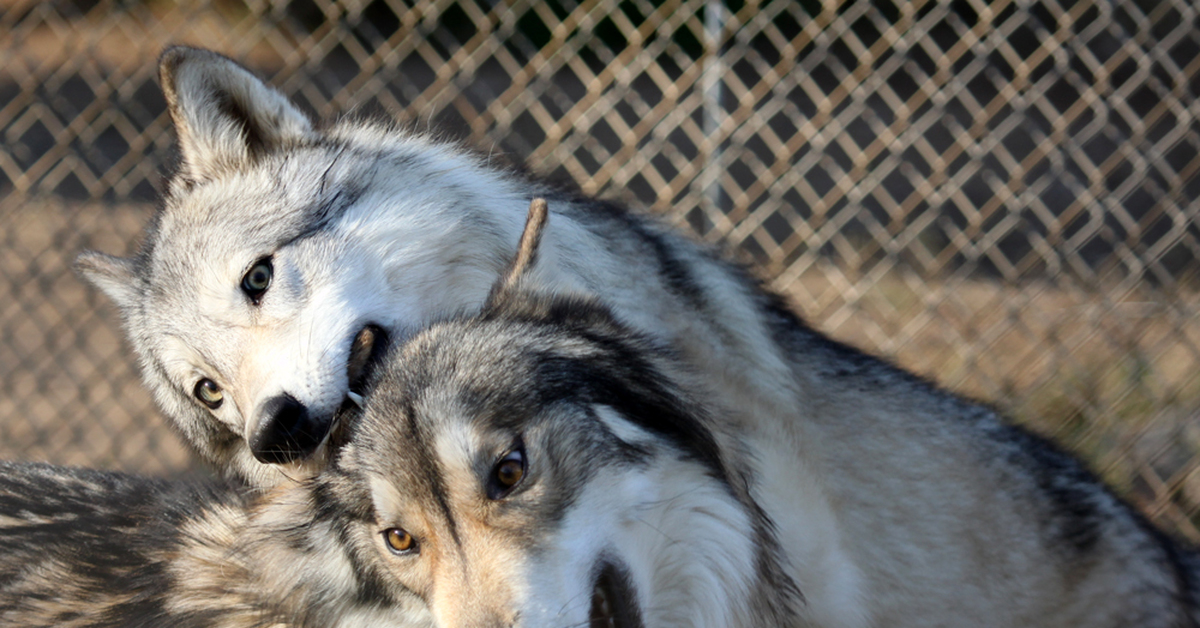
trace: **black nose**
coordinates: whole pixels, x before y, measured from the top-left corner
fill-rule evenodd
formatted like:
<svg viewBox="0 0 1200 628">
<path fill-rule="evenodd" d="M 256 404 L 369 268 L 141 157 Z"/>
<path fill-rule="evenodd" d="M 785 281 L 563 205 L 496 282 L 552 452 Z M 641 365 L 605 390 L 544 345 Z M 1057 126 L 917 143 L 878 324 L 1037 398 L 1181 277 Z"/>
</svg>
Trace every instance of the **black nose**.
<svg viewBox="0 0 1200 628">
<path fill-rule="evenodd" d="M 311 455 L 324 439 L 328 431 L 330 422 L 312 416 L 304 405 L 287 393 L 265 400 L 256 413 L 258 429 L 249 440 L 252 453 L 259 462 L 274 464 L 290 462 Z"/>
</svg>

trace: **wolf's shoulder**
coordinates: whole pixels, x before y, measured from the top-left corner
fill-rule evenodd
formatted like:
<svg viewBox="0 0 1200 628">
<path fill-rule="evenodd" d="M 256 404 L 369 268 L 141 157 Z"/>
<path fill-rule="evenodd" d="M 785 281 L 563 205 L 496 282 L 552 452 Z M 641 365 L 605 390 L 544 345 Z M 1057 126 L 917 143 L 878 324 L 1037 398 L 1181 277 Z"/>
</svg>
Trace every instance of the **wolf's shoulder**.
<svg viewBox="0 0 1200 628">
<path fill-rule="evenodd" d="M 114 471 L 87 469 L 33 462 L 0 462 L 0 530 L 7 539 L 21 531 L 49 533 L 61 527 L 62 534 L 79 539 L 88 533 L 101 537 L 121 528 L 148 531 L 152 528 L 173 526 L 205 509 L 221 505 L 243 507 L 251 497 L 242 490 L 224 481 L 205 478 L 192 478 L 171 480 Z"/>
</svg>

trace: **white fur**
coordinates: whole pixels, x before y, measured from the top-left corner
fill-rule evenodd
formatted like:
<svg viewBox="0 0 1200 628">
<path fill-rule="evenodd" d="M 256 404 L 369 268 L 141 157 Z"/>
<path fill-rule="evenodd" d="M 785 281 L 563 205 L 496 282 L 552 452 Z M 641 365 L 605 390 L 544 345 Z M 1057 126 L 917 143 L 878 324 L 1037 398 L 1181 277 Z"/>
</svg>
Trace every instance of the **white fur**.
<svg viewBox="0 0 1200 628">
<path fill-rule="evenodd" d="M 1136 603 L 1150 590 L 1161 600 L 1174 599 L 1161 551 L 1122 505 L 1093 480 L 1075 486 L 1098 511 L 1099 548 L 1077 559 L 1053 532 L 1062 508 L 1038 474 L 1056 470 L 1023 454 L 994 413 L 915 382 L 897 369 L 833 349 L 815 333 L 799 329 L 789 340 L 803 349 L 780 346 L 757 287 L 701 247 L 670 234 L 655 236 L 675 267 L 685 269 L 699 305 L 676 287 L 653 246 L 635 231 L 658 229 L 645 222 L 634 228 L 551 201 L 549 222 L 529 284 L 547 291 L 588 294 L 612 309 L 624 323 L 676 352 L 689 390 L 719 411 L 709 426 L 724 454 L 744 466 L 749 493 L 777 526 L 783 569 L 805 595 L 798 623 L 823 626 L 1088 625 L 1097 618 L 1152 616 Z M 79 268 L 122 308 L 131 339 L 157 400 L 197 450 L 231 473 L 263 487 L 286 481 L 289 471 L 257 463 L 243 442 L 263 419 L 255 414 L 265 400 L 285 392 L 322 414 L 340 406 L 350 388 L 345 368 L 354 333 L 369 322 L 384 326 L 398 339 L 444 317 L 478 308 L 516 250 L 530 199 L 548 192 L 429 138 L 355 121 L 338 124 L 318 137 L 300 111 L 241 67 L 208 52 L 169 52 L 165 82 L 186 168 L 174 181 L 146 264 L 92 253 L 80 257 Z M 725 534 L 737 553 L 710 558 L 729 571 L 729 581 L 687 580 L 694 591 L 712 592 L 692 608 L 680 606 L 688 595 L 661 583 L 654 564 L 688 572 L 692 565 L 668 543 L 629 557 L 642 587 L 673 601 L 660 609 L 664 622 L 684 621 L 671 614 L 697 611 L 691 625 L 721 625 L 720 585 L 736 593 L 747 551 L 743 523 L 722 507 L 719 496 L 702 492 L 705 539 Z M 588 494 L 594 503 L 564 538 L 554 580 L 538 581 L 548 589 L 578 592 L 578 562 L 635 524 L 621 518 L 622 508 L 638 500 L 629 483 Z M 237 287 L 246 268 L 263 255 L 274 255 L 278 279 L 258 307 L 251 307 Z M 305 212 L 353 192 L 355 200 L 304 240 L 289 241 Z M 220 382 L 231 402 L 211 412 L 190 396 L 199 376 Z M 248 114 L 240 127 L 212 106 L 221 91 Z M 669 465 L 653 469 L 665 486 L 677 488 L 687 474 Z M 638 516 L 659 526 L 679 525 L 672 513 L 651 508 Z M 240 129 L 259 126 L 254 138 L 271 149 L 257 155 Z M 545 618 L 557 610 L 540 606 L 526 611 Z M 609 522 L 603 530 L 586 517 Z"/>
</svg>

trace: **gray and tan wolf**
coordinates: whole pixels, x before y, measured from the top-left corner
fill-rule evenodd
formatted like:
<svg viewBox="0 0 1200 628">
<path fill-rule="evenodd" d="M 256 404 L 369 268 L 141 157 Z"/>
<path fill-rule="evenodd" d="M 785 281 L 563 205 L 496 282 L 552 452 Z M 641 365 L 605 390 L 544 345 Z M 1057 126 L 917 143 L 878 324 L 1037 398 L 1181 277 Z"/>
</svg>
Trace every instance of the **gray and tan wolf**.
<svg viewBox="0 0 1200 628">
<path fill-rule="evenodd" d="M 576 609 L 588 594 L 586 573 L 599 565 L 620 600 L 637 599 L 646 625 L 984 626 L 1192 625 L 1196 583 L 1192 554 L 1180 552 L 1061 451 L 973 404 L 814 332 L 741 269 L 641 216 L 494 169 L 462 150 L 377 124 L 343 120 L 323 130 L 244 68 L 213 53 L 177 47 L 162 56 L 163 85 L 180 140 L 182 162 L 138 256 L 127 260 L 90 252 L 80 257 L 79 268 L 118 304 L 147 381 L 163 408 L 199 453 L 231 473 L 266 487 L 322 463 L 339 408 L 360 393 L 385 342 L 395 343 L 434 321 L 479 309 L 517 241 L 531 197 L 546 196 L 554 213 L 525 283 L 560 298 L 524 315 L 540 322 L 498 344 L 477 336 L 454 341 L 505 353 L 473 356 L 488 369 L 454 361 L 479 384 L 455 398 L 411 388 L 372 405 L 418 440 L 385 450 L 359 518 L 412 530 L 416 543 L 462 569 L 444 573 L 426 554 L 395 569 L 400 582 L 426 594 L 437 617 L 454 624 L 454 608 L 541 625 L 556 609 L 524 605 L 551 598 Z M 500 433 L 535 440 L 535 425 L 550 425 L 570 452 L 529 451 L 529 497 L 547 500 L 527 508 L 513 498 L 472 502 L 462 489 L 496 449 Z M 644 397 L 570 377 L 572 346 L 607 357 L 599 381 L 630 383 L 679 364 L 681 396 L 709 410 L 667 412 Z M 518 386 L 537 403 L 534 418 L 486 414 L 508 408 L 490 386 Z M 636 557 L 651 552 L 651 539 L 690 553 L 651 578 Z M 654 372 L 620 371 L 642 344 L 664 347 L 670 364 L 646 357 Z M 433 361 L 421 381 L 437 392 L 437 378 L 455 379 L 449 363 Z M 559 455 L 595 461 L 595 466 L 563 463 L 538 471 Z M 669 614 L 717 609 L 723 611 L 674 623 Z M 589 404 L 554 406 L 574 388 Z M 612 536 L 638 528 L 642 507 L 652 524 L 626 538 Z M 416 507 L 430 519 L 410 524 L 403 509 Z M 592 298 L 587 308 L 566 307 L 574 293 Z M 663 501 L 636 502 L 635 485 Z M 425 396 L 437 411 L 414 415 Z M 612 530 L 586 527 L 589 520 L 610 522 Z M 536 581 L 533 564 L 554 575 Z M 664 494 L 658 486 L 696 488 Z"/>
<path fill-rule="evenodd" d="M 798 465 L 763 448 L 712 396 L 706 377 L 683 364 L 674 349 L 627 327 L 613 311 L 590 299 L 524 291 L 524 269 L 535 266 L 537 237 L 524 237 L 515 268 L 479 315 L 432 326 L 388 361 L 329 476 L 341 511 L 360 515 L 346 535 L 363 547 L 374 546 L 395 593 L 408 590 L 424 598 L 437 625 L 443 628 L 593 626 L 615 627 L 942 626 L 1053 627 L 1196 626 L 1198 557 L 1176 546 L 1105 489 L 1076 460 L 980 406 L 950 396 L 881 362 L 795 329 L 822 368 L 812 374 L 839 403 L 904 409 L 812 418 Z"/>
</svg>

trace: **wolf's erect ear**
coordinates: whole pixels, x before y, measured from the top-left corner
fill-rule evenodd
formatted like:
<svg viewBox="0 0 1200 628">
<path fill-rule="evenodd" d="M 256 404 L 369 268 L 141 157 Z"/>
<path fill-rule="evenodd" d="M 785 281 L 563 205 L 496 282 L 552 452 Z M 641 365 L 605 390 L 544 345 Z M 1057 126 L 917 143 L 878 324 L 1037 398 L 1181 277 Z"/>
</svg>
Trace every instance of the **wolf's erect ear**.
<svg viewBox="0 0 1200 628">
<path fill-rule="evenodd" d="M 525 225 L 518 244 L 516 255 L 507 270 L 492 288 L 486 303 L 493 306 L 504 294 L 513 289 L 530 270 L 536 261 L 539 245 L 548 220 L 548 204 L 543 198 L 536 198 L 531 201 Z"/>
<path fill-rule="evenodd" d="M 161 55 L 159 68 L 161 85 L 178 135 L 183 161 L 181 174 L 191 182 L 210 179 L 221 171 L 234 168 L 282 145 L 308 138 L 314 133 L 310 119 L 284 96 L 234 61 L 210 51 L 185 47 L 171 47 Z"/>
<path fill-rule="evenodd" d="M 136 265 L 134 260 L 117 257 L 93 251 L 85 251 L 78 256 L 74 266 L 77 272 L 89 282 L 101 290 L 121 309 L 129 308 L 138 298 Z"/>
</svg>

